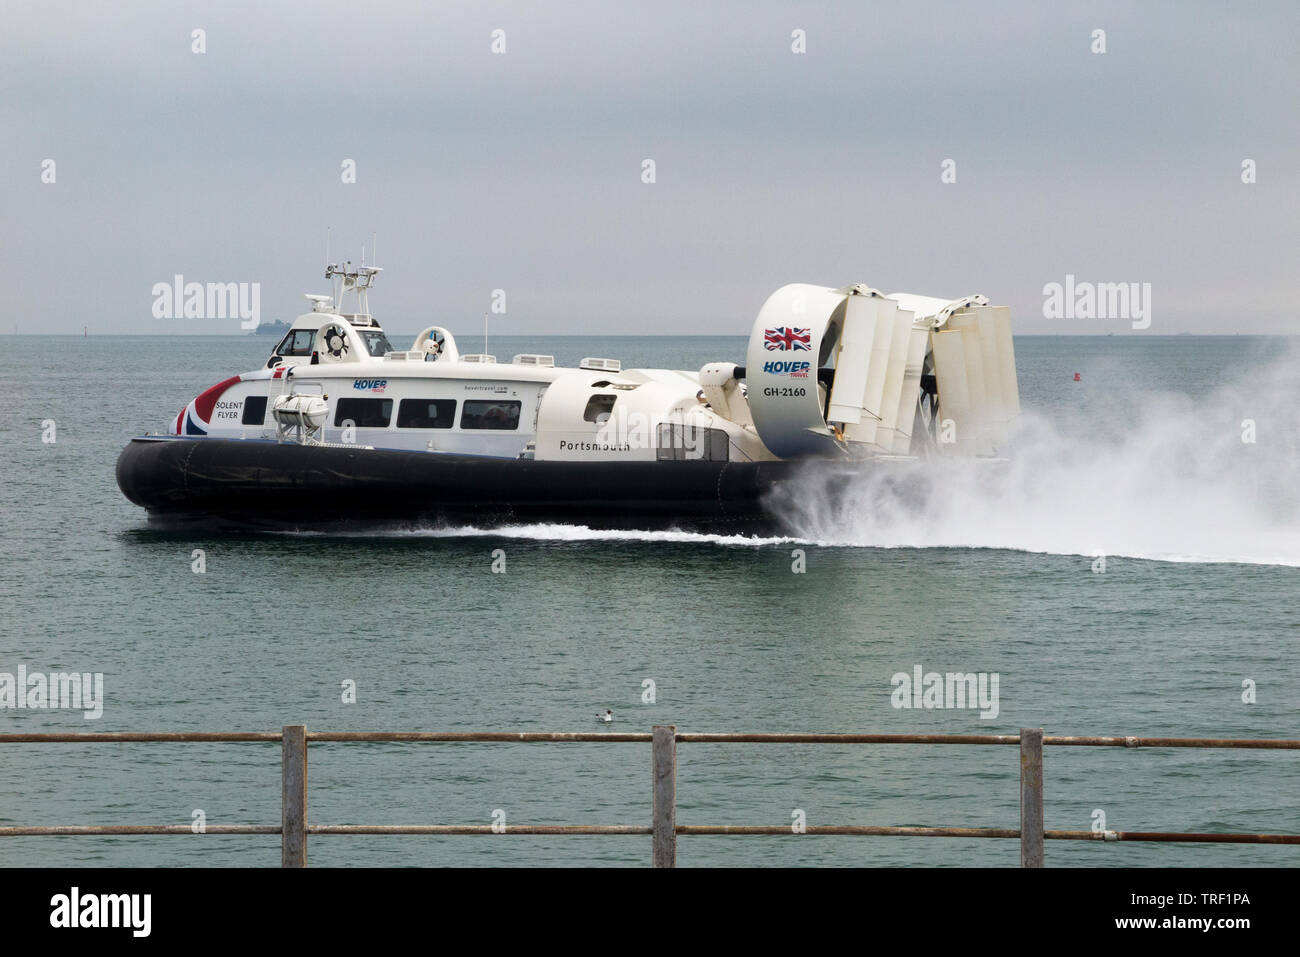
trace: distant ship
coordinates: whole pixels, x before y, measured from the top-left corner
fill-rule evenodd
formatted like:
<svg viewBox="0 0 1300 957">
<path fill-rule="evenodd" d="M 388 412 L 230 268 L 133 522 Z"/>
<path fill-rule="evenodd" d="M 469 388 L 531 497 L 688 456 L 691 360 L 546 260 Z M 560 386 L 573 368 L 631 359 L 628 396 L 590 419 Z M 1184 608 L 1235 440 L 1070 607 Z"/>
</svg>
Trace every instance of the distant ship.
<svg viewBox="0 0 1300 957">
<path fill-rule="evenodd" d="M 261 323 L 249 334 L 254 335 L 275 335 L 282 336 L 292 328 L 290 323 L 280 321 L 269 323 Z"/>
<path fill-rule="evenodd" d="M 462 354 L 450 329 L 426 327 L 407 349 L 395 349 L 368 309 L 367 294 L 380 269 L 347 263 L 327 266 L 335 295 L 308 295 L 313 309 L 290 324 L 261 325 L 258 334 L 284 331 L 262 368 L 232 377 L 208 389 L 180 410 L 165 433 L 132 439 L 117 463 L 117 481 L 126 496 L 162 522 L 310 527 L 357 523 L 466 522 L 493 525 L 538 521 L 575 522 L 599 527 L 754 529 L 780 526 L 782 511 L 769 494 L 785 485 L 798 498 L 807 459 L 829 460 L 852 474 L 877 463 L 953 453 L 998 461 L 1020 406 L 1008 310 L 976 295 L 954 300 L 884 293 L 861 284 L 838 288 L 801 284 L 783 286 L 765 302 L 753 323 L 744 364 L 712 361 L 697 371 L 625 369 L 617 358 L 583 358 L 576 368 L 559 368 L 551 355 L 521 354 L 501 363 L 491 354 Z M 358 300 L 354 313 L 341 308 L 348 293 Z"/>
</svg>

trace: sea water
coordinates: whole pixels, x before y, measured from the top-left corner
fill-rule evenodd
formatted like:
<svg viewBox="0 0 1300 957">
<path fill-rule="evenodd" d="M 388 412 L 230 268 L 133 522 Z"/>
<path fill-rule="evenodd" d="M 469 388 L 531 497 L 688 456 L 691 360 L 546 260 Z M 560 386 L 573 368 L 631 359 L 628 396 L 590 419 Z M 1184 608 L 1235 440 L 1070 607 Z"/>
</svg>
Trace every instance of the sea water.
<svg viewBox="0 0 1300 957">
<path fill-rule="evenodd" d="M 209 384 L 262 365 L 273 342 L 263 337 L 21 337 L 3 337 L 0 355 L 0 672 L 102 674 L 102 717 L 67 708 L 0 708 L 0 731 L 272 731 L 301 722 L 313 730 L 647 731 L 657 723 L 688 731 L 851 731 L 1129 735 L 1300 737 L 1300 522 L 1296 406 L 1300 366 L 1287 339 L 1040 336 L 1015 340 L 1025 421 L 1015 456 L 999 471 L 941 464 L 912 496 L 872 476 L 835 495 L 812 480 L 784 504 L 791 532 L 766 538 L 592 530 L 580 527 L 416 528 L 379 535 L 211 535 L 154 531 L 114 484 L 114 460 L 132 435 L 167 428 L 180 408 Z M 679 824 L 859 824 L 1018 827 L 1018 759 L 1014 746 L 680 745 Z M 650 823 L 650 748 L 643 744 L 311 745 L 309 820 L 325 824 L 511 823 Z M 0 824 L 279 824 L 279 744 L 1 745 Z M 1046 827 L 1073 830 L 1300 831 L 1300 763 L 1295 752 L 1047 748 L 1043 773 Z M 308 860 L 319 865 L 649 864 L 648 837 L 528 837 L 311 837 Z M 1015 865 L 1015 840 L 803 837 L 682 837 L 679 865 Z M 195 836 L 0 839 L 0 865 L 276 865 L 278 837 Z M 743 361 L 744 338 L 497 337 L 496 353 L 547 351 L 565 365 L 591 354 L 642 366 L 694 369 L 711 360 Z M 1049 865 L 1297 865 L 1295 847 L 1048 842 Z M 997 675 L 998 708 L 913 706 L 896 678 L 919 673 Z"/>
</svg>

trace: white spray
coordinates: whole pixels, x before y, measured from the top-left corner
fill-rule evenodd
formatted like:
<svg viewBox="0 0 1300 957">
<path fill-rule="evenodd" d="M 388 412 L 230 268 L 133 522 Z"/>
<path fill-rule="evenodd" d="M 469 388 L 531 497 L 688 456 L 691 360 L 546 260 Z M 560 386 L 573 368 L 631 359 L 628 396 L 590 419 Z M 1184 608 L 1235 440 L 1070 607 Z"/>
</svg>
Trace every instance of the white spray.
<svg viewBox="0 0 1300 957">
<path fill-rule="evenodd" d="M 1108 413 L 1068 424 L 1026 413 L 1007 461 L 995 464 L 949 459 L 899 468 L 883 463 L 846 483 L 842 476 L 811 467 L 802 487 L 779 498 L 793 534 L 820 542 L 857 546 L 998 548 L 1061 554 L 1124 556 L 1173 561 L 1223 561 L 1300 566 L 1300 433 L 1295 418 L 1300 405 L 1300 358 L 1294 349 L 1267 367 L 1255 370 L 1242 384 L 1220 387 L 1202 398 L 1140 391 L 1112 396 Z"/>
</svg>

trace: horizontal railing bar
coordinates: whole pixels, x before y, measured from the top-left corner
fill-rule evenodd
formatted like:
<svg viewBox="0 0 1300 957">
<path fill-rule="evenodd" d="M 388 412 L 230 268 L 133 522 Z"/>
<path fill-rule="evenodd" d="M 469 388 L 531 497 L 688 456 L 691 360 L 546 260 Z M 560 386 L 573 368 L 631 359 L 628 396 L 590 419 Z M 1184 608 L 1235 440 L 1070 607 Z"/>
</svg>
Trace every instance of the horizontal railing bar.
<svg viewBox="0 0 1300 957">
<path fill-rule="evenodd" d="M 1022 835 L 1018 829 L 939 827 L 836 825 L 807 825 L 803 832 L 795 832 L 790 825 L 763 826 L 743 825 L 680 825 L 675 829 L 678 835 L 798 835 L 891 836 L 1018 839 Z M 1124 841 L 1247 844 L 1300 844 L 1300 835 L 1169 832 L 1125 832 L 1057 831 L 1044 831 L 1045 838 L 1059 840 Z"/>
<path fill-rule="evenodd" d="M 972 838 L 1020 838 L 1020 831 L 1013 829 L 947 827 L 839 825 L 807 825 L 802 831 L 796 832 L 791 825 L 768 826 L 756 825 L 678 825 L 675 832 L 679 835 L 788 835 L 899 836 Z"/>
<path fill-rule="evenodd" d="M 805 743 L 848 744 L 956 744 L 989 745 L 1018 745 L 1019 735 L 908 734 L 900 733 L 696 733 L 684 732 L 676 734 L 677 743 L 770 743 L 793 744 Z"/>
<path fill-rule="evenodd" d="M 1019 829 L 906 826 L 839 825 L 809 825 L 801 832 L 795 832 L 790 825 L 677 825 L 677 835 L 713 836 L 780 835 L 893 836 L 1019 839 Z M 308 834 L 349 835 L 465 836 L 503 834 L 543 836 L 552 835 L 618 835 L 646 836 L 652 834 L 652 827 L 619 825 L 509 825 L 503 830 L 494 830 L 494 825 L 306 825 Z M 278 825 L 206 825 L 204 832 L 195 832 L 189 824 L 172 825 L 100 825 L 0 826 L 0 837 L 33 836 L 276 835 L 282 832 Z M 1300 845 L 1300 835 L 1268 833 L 1220 833 L 1064 830 L 1046 830 L 1045 839 L 1083 841 Z"/>
<path fill-rule="evenodd" d="M 545 742 L 594 743 L 651 743 L 651 733 L 631 732 L 360 732 L 307 732 L 307 741 L 327 743 L 361 742 L 494 743 L 541 743 Z M 1018 745 L 1019 735 L 871 733 L 701 733 L 682 732 L 675 737 L 679 743 L 880 744 Z M 282 732 L 60 732 L 52 733 L 0 733 L 0 744 L 47 743 L 206 743 L 262 743 L 282 741 Z M 1116 736 L 1044 736 L 1043 745 L 1108 747 L 1254 749 L 1300 750 L 1300 739 L 1249 739 Z"/>
<path fill-rule="evenodd" d="M 903 744 L 1019 745 L 1019 735 L 918 734 L 902 733 L 696 733 L 684 732 L 676 735 L 679 743 Z M 1043 736 L 1044 745 L 1069 746 L 1168 747 L 1201 748 L 1300 749 L 1300 739 L 1241 739 L 1116 736 Z"/>
<path fill-rule="evenodd" d="M 1096 737 L 1084 736 L 1044 736 L 1043 745 L 1072 746 L 1166 747 L 1175 748 L 1269 749 L 1300 750 L 1300 739 L 1230 739 L 1208 738 L 1170 738 L 1123 736 Z"/>
<path fill-rule="evenodd" d="M 217 834 L 238 834 L 277 835 L 281 833 L 280 826 L 262 825 L 205 825 L 203 832 L 195 832 L 190 824 L 174 825 L 69 825 L 47 826 L 0 826 L 0 837 L 11 836 L 66 836 L 89 835 L 170 835 L 191 834 L 198 836 Z"/>
<path fill-rule="evenodd" d="M 503 829 L 494 830 L 493 825 L 309 825 L 305 828 L 308 834 L 361 835 L 478 835 L 489 834 L 544 835 L 650 835 L 653 829 L 648 826 L 601 825 L 508 825 Z"/>
<path fill-rule="evenodd" d="M 276 742 L 282 741 L 282 732 L 78 732 L 74 733 L 0 733 L 0 743 L 98 743 L 149 742 Z"/>
<path fill-rule="evenodd" d="M 1192 843 L 1259 844 L 1277 844 L 1300 845 L 1300 835 L 1264 833 L 1213 833 L 1112 831 L 1108 834 L 1089 831 L 1044 831 L 1046 839 L 1068 840 Z"/>
<path fill-rule="evenodd" d="M 522 742 L 527 743 L 552 742 L 649 743 L 653 739 L 651 733 L 629 732 L 306 732 L 307 742 L 419 742 L 442 743 L 473 742 Z"/>
</svg>

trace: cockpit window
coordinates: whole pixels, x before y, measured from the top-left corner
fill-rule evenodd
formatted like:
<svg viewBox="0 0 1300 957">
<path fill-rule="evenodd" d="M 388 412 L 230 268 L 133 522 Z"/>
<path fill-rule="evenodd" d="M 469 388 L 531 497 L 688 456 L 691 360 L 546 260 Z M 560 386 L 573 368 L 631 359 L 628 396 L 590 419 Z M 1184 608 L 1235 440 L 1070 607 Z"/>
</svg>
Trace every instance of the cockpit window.
<svg viewBox="0 0 1300 957">
<path fill-rule="evenodd" d="M 374 331 L 358 330 L 363 339 L 369 354 L 373 357 L 382 357 L 394 349 L 382 331 Z"/>
<path fill-rule="evenodd" d="M 275 354 L 281 356 L 307 356 L 311 355 L 313 343 L 316 335 L 315 330 L 306 330 L 301 329 L 290 331 L 276 348 Z"/>
</svg>

